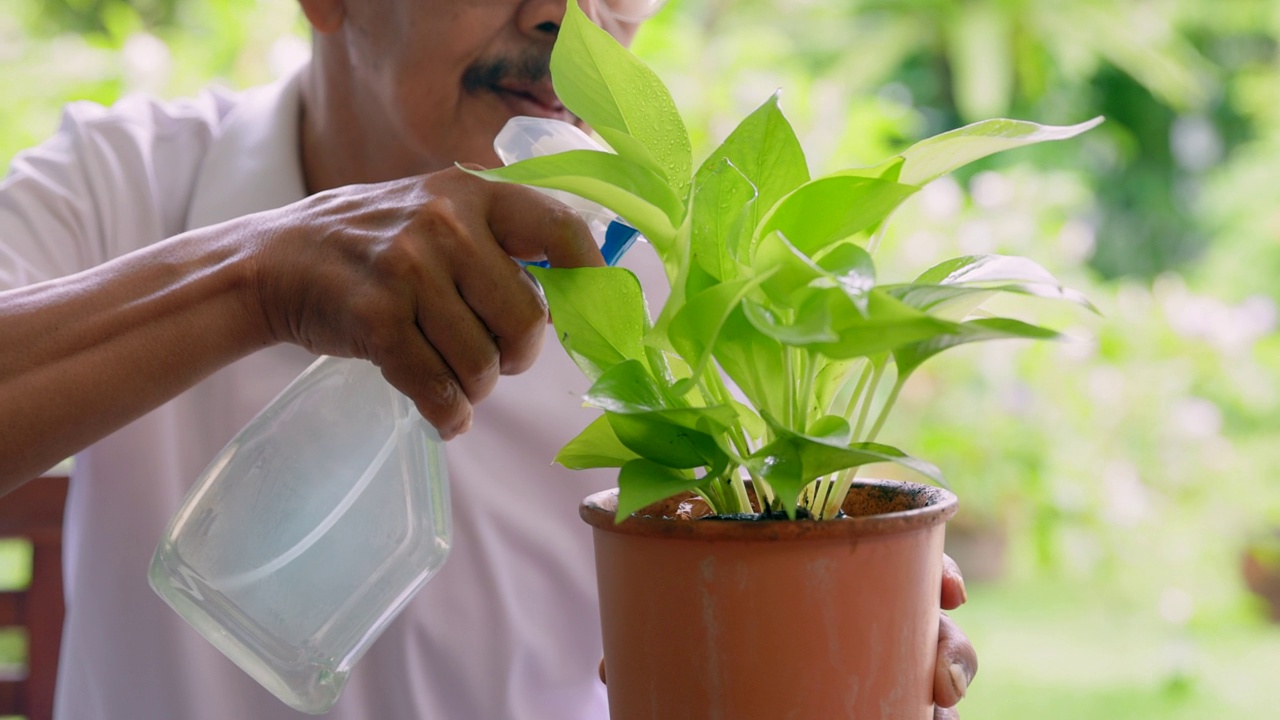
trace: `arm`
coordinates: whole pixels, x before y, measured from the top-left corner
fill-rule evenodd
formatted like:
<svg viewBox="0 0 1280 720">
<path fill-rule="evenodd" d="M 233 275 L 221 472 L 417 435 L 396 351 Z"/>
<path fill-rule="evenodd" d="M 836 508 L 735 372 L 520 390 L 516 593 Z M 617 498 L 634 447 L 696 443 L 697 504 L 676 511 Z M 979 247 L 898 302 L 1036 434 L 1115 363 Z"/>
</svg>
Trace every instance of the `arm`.
<svg viewBox="0 0 1280 720">
<path fill-rule="evenodd" d="M 0 421 L 1 493 L 170 399 L 219 368 L 255 350 L 279 342 L 297 343 L 316 353 L 365 358 L 380 366 L 389 381 L 412 399 L 446 438 L 468 429 L 472 404 L 490 393 L 498 375 L 520 372 L 532 363 L 541 343 L 547 310 L 533 282 L 510 258 L 547 259 L 560 266 L 603 264 L 588 230 L 569 209 L 524 187 L 486 182 L 452 169 L 429 176 L 328 191 L 290 206 L 186 233 L 74 275 L 0 293 Z"/>
</svg>

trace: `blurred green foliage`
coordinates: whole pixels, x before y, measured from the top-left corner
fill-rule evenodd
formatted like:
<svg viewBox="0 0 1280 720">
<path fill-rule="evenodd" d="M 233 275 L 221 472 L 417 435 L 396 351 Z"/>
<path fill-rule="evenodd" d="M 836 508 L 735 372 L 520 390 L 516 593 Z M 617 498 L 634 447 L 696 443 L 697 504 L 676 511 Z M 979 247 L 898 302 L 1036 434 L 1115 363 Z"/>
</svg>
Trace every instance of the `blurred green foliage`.
<svg viewBox="0 0 1280 720">
<path fill-rule="evenodd" d="M 1270 0 L 673 0 L 637 37 L 636 48 L 671 86 L 700 156 L 778 88 L 816 171 L 876 162 L 920 138 L 990 115 L 1066 125 L 1104 114 L 1108 122 L 1081 139 L 1001 155 L 925 189 L 893 218 L 878 264 L 897 277 L 910 277 L 939 258 L 982 251 L 1033 256 L 1100 306 L 1103 318 L 1046 307 L 1076 340 L 1052 345 L 1001 343 L 959 349 L 913 378 L 883 439 L 939 464 L 953 483 L 969 521 L 1004 526 L 1011 541 L 1006 584 L 977 591 L 973 608 L 956 613 L 980 647 L 985 667 L 969 702 L 977 717 L 1156 717 L 1261 716 L 1273 709 L 1257 668 L 1280 668 L 1280 631 L 1266 629 L 1238 574 L 1241 547 L 1264 527 L 1280 524 L 1280 370 L 1280 4 Z M 187 95 L 214 81 L 239 88 L 276 77 L 305 55 L 306 33 L 292 0 L 0 0 L 0 163 L 53 132 L 61 104 L 79 98 L 109 103 L 126 91 Z"/>
</svg>

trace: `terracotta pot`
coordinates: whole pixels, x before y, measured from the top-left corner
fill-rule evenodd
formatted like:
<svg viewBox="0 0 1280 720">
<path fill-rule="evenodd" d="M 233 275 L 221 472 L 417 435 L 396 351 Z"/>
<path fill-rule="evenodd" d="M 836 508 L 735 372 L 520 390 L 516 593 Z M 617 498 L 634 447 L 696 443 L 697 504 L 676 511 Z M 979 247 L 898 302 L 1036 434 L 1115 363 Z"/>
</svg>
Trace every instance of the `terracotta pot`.
<svg viewBox="0 0 1280 720">
<path fill-rule="evenodd" d="M 686 496 L 654 505 L 615 526 L 616 490 L 590 496 L 579 510 L 594 532 L 611 720 L 818 720 L 930 720 L 939 613 L 939 594 L 945 522 L 957 510 L 956 496 L 942 489 L 913 483 L 866 480 L 854 486 L 843 507 L 848 519 L 823 522 L 688 519 L 708 514 L 702 500 Z"/>
</svg>

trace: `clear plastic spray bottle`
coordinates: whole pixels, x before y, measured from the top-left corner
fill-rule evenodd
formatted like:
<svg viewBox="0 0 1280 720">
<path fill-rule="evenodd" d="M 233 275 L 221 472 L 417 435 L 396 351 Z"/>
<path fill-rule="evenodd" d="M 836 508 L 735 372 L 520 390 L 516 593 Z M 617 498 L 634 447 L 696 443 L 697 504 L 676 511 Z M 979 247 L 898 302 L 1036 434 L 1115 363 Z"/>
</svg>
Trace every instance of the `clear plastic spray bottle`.
<svg viewBox="0 0 1280 720">
<path fill-rule="evenodd" d="M 203 472 L 168 527 L 154 555 L 148 576 L 152 588 L 185 620 L 254 679 L 293 708 L 310 713 L 325 713 L 337 700 L 353 666 L 413 596 L 444 565 L 450 546 L 449 492 L 443 442 L 408 399 L 386 383 L 377 367 L 363 360 L 321 356 L 239 433 Z M 503 163 L 573 149 L 601 149 L 576 127 L 558 121 L 513 117 L 494 143 Z M 612 265 L 639 235 L 599 205 L 566 193 L 544 191 L 576 209 L 587 221 Z"/>
</svg>

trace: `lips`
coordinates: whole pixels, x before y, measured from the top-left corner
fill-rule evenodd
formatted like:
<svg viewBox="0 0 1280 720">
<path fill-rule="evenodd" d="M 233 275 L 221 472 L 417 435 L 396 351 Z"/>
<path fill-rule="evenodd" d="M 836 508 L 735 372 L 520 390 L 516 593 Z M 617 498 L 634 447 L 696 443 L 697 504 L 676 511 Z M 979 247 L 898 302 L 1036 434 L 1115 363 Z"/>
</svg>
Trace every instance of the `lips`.
<svg viewBox="0 0 1280 720">
<path fill-rule="evenodd" d="M 559 100 L 549 83 L 531 84 L 503 83 L 490 87 L 494 92 L 515 114 L 555 119 L 572 122 L 573 117 Z"/>
</svg>

